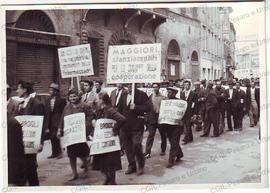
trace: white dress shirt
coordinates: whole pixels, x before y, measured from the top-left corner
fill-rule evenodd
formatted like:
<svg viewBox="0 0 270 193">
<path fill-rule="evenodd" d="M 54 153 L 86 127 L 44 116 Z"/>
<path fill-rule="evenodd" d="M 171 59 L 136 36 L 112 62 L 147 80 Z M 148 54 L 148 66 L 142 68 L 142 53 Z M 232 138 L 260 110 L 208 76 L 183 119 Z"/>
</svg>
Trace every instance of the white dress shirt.
<svg viewBox="0 0 270 193">
<path fill-rule="evenodd" d="M 127 96 L 127 106 L 130 104 L 132 96 L 133 95 L 129 94 Z"/>
<path fill-rule="evenodd" d="M 233 93 L 233 89 L 229 89 L 229 98 L 232 99 Z"/>
</svg>

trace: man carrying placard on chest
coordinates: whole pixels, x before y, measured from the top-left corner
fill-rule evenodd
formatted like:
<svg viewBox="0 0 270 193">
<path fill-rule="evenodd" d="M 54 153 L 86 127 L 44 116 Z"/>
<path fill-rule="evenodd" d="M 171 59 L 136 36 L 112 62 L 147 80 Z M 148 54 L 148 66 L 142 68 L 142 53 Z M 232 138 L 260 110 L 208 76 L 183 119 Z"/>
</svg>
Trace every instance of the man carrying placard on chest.
<svg viewBox="0 0 270 193">
<path fill-rule="evenodd" d="M 184 125 L 182 121 L 181 120 L 184 115 L 185 112 L 187 107 L 187 102 L 182 100 L 177 99 L 176 96 L 178 89 L 173 87 L 168 87 L 167 90 L 167 94 L 168 100 L 162 100 L 161 105 L 159 117 L 159 122 L 160 126 L 165 132 L 169 140 L 171 146 L 170 150 L 168 163 L 167 168 L 171 168 L 175 163 L 175 162 L 179 162 L 183 156 L 183 153 L 179 143 L 181 134 L 183 133 L 184 129 Z"/>
</svg>

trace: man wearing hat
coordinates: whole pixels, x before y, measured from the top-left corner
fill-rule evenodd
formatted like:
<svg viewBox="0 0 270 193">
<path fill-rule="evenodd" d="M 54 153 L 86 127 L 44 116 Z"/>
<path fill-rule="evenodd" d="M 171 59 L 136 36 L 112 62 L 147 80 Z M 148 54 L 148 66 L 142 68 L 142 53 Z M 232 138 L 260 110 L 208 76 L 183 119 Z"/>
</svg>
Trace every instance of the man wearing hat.
<svg viewBox="0 0 270 193">
<path fill-rule="evenodd" d="M 52 152 L 51 156 L 48 157 L 48 159 L 57 158 L 55 157 L 61 158 L 62 153 L 59 139 L 57 137 L 57 133 L 58 127 L 61 117 L 63 110 L 66 104 L 66 100 L 62 98 L 61 97 L 59 91 L 59 85 L 55 83 L 51 83 L 49 87 L 49 97 L 45 102 L 45 113 L 44 124 L 45 132 L 49 134 L 51 142 L 52 148 Z"/>
<path fill-rule="evenodd" d="M 212 124 L 213 124 L 214 130 L 213 134 L 214 133 L 212 137 L 217 137 L 219 136 L 218 121 L 218 108 L 217 110 L 218 103 L 217 96 L 213 89 L 213 83 L 209 81 L 207 87 L 205 94 L 205 118 L 204 131 L 203 135 L 200 136 L 203 137 L 208 137 L 210 133 L 210 129 Z"/>
<path fill-rule="evenodd" d="M 160 126 L 162 129 L 166 134 L 169 139 L 170 145 L 171 146 L 170 149 L 169 158 L 167 168 L 171 168 L 175 163 L 175 162 L 179 162 L 183 156 L 183 153 L 179 143 L 180 141 L 181 134 L 182 134 L 184 129 L 184 125 L 182 122 L 181 125 L 174 125 L 164 124 L 160 124 Z M 168 87 L 167 90 L 167 96 L 168 100 L 170 100 L 179 99 L 175 97 L 178 92 L 178 89 L 174 87 Z"/>
<path fill-rule="evenodd" d="M 229 80 L 228 82 L 229 88 L 225 90 L 224 96 L 225 94 L 226 109 L 227 123 L 228 127 L 228 131 L 233 131 L 233 128 L 231 118 L 233 118 L 234 125 L 235 131 L 238 123 L 237 118 L 237 110 L 238 102 L 240 101 L 238 98 L 238 91 L 234 88 L 233 87 L 234 85 L 233 80 Z"/>
</svg>

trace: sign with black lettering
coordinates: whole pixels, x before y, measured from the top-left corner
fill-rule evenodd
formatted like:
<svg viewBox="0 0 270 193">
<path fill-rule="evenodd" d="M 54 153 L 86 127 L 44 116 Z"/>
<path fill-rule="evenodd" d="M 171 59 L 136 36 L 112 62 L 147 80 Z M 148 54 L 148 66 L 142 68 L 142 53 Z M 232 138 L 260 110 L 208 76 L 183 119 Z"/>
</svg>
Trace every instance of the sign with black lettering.
<svg viewBox="0 0 270 193">
<path fill-rule="evenodd" d="M 85 114 L 83 113 L 76 113 L 74 114 L 68 115 L 64 117 L 64 135 L 62 138 L 62 143 L 63 147 L 67 147 L 67 146 L 75 144 L 80 143 L 86 142 L 86 133 Z"/>
<path fill-rule="evenodd" d="M 82 76 L 94 75 L 92 59 L 90 44 L 84 44 L 80 45 L 61 48 L 58 49 L 58 53 L 61 72 L 62 78 L 68 78 Z"/>
<path fill-rule="evenodd" d="M 90 154 L 92 155 L 106 153 L 120 150 L 120 141 L 118 136 L 114 136 L 113 133 L 113 128 L 116 123 L 117 122 L 111 119 L 99 119 L 96 121 L 93 139 L 93 141 L 91 144 L 91 149 Z"/>
<path fill-rule="evenodd" d="M 158 43 L 154 44 L 143 44 L 127 45 L 113 46 L 109 46 L 108 56 L 107 75 L 107 83 L 143 83 L 147 82 L 150 83 L 157 82 L 161 82 L 161 44 Z"/>
<path fill-rule="evenodd" d="M 34 154 L 38 152 L 38 149 L 41 142 L 41 137 L 43 122 L 43 116 L 25 115 L 21 115 L 23 116 L 16 116 L 15 119 L 21 124 L 23 133 L 23 138 L 25 154 Z"/>
<path fill-rule="evenodd" d="M 160 124 L 179 125 L 181 120 L 183 117 L 186 111 L 187 107 L 187 102 L 183 100 L 178 99 L 174 99 L 172 100 L 162 100 L 161 102 L 159 118 L 158 120 L 159 124 Z"/>
</svg>

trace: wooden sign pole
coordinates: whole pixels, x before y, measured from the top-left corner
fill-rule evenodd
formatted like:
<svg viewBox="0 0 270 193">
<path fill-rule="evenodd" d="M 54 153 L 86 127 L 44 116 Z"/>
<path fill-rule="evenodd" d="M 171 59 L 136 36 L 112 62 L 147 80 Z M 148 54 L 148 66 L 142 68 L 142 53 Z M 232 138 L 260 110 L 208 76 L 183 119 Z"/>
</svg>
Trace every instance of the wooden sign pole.
<svg viewBox="0 0 270 193">
<path fill-rule="evenodd" d="M 132 93 L 131 104 L 134 104 L 135 90 L 135 83 L 132 83 Z"/>
</svg>

